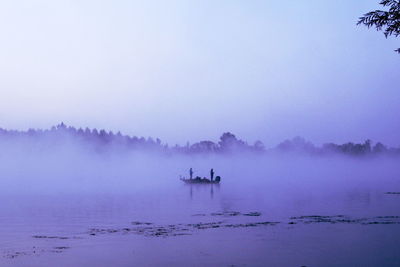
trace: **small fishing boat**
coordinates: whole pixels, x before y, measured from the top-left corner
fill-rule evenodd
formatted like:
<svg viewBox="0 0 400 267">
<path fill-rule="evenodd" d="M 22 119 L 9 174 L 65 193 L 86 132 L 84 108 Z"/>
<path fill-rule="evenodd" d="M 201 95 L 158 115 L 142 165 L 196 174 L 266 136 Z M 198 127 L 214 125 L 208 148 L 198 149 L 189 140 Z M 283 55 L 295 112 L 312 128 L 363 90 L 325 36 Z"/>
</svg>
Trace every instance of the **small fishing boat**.
<svg viewBox="0 0 400 267">
<path fill-rule="evenodd" d="M 202 178 L 198 176 L 195 178 L 191 179 L 181 178 L 183 177 L 179 178 L 184 182 L 188 184 L 219 184 L 221 180 L 221 178 L 220 176 L 216 176 L 214 180 L 211 180 L 206 178 Z"/>
</svg>

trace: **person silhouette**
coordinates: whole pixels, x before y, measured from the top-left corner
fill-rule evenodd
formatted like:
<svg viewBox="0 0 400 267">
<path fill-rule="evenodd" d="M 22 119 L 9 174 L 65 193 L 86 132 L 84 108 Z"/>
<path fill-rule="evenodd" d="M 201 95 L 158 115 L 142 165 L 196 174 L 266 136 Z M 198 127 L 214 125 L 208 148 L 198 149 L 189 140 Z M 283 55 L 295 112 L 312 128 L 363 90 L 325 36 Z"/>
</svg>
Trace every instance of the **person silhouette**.
<svg viewBox="0 0 400 267">
<path fill-rule="evenodd" d="M 214 172 L 213 167 L 210 171 L 211 182 L 212 181 L 213 181 L 214 176 Z"/>
<path fill-rule="evenodd" d="M 193 177 L 193 172 L 192 168 L 190 168 L 189 173 L 190 175 L 190 179 L 194 178 Z"/>
</svg>

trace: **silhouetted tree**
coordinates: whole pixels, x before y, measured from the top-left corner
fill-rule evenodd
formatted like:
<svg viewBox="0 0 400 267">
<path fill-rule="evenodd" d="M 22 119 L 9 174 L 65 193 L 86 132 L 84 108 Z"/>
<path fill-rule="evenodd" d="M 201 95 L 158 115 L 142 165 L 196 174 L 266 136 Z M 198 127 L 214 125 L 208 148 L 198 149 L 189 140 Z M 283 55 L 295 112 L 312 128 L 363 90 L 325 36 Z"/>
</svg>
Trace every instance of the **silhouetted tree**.
<svg viewBox="0 0 400 267">
<path fill-rule="evenodd" d="M 56 129 L 59 130 L 65 130 L 67 127 L 66 126 L 62 121 L 61 124 L 57 125 Z"/>
<path fill-rule="evenodd" d="M 254 150 L 258 152 L 263 152 L 265 151 L 265 147 L 264 144 L 260 141 L 258 140 L 254 143 L 253 148 Z"/>
<path fill-rule="evenodd" d="M 214 142 L 210 141 L 203 141 L 196 143 L 191 146 L 190 149 L 191 152 L 198 152 L 202 153 L 213 152 L 217 150 L 217 146 Z"/>
<path fill-rule="evenodd" d="M 84 131 L 84 135 L 87 137 L 89 137 L 91 133 L 91 131 L 87 126 Z"/>
<path fill-rule="evenodd" d="M 373 147 L 372 151 L 375 153 L 380 153 L 387 152 L 387 150 L 388 150 L 386 146 L 379 142 Z"/>
<path fill-rule="evenodd" d="M 374 27 L 379 31 L 383 31 L 386 38 L 392 35 L 396 37 L 400 35 L 400 0 L 382 0 L 379 4 L 385 7 L 389 7 L 389 11 L 378 10 L 372 11 L 365 14 L 359 18 L 357 25 L 363 24 L 369 28 Z M 400 53 L 400 48 L 395 50 L 396 52 Z"/>
<path fill-rule="evenodd" d="M 79 128 L 77 132 L 77 133 L 79 136 L 83 136 L 84 134 L 84 132 L 82 128 Z"/>
<path fill-rule="evenodd" d="M 229 132 L 223 133 L 218 143 L 206 140 L 195 143 L 191 145 L 188 143 L 184 146 L 177 145 L 169 148 L 167 144 L 163 145 L 160 139 L 148 138 L 124 135 L 119 132 L 115 134 L 109 131 L 85 128 L 85 131 L 81 128 L 77 129 L 62 123 L 55 127 L 51 127 L 51 130 L 30 129 L 23 131 L 8 130 L 0 128 L 0 142 L 18 141 L 20 140 L 24 142 L 28 139 L 33 140 L 29 144 L 36 149 L 48 148 L 53 149 L 57 149 L 58 145 L 64 142 L 76 141 L 85 148 L 100 153 L 106 153 L 117 147 L 119 152 L 137 150 L 149 151 L 163 153 L 182 153 L 186 154 L 207 153 L 238 153 L 242 152 L 257 153 L 261 153 L 265 152 L 265 147 L 261 141 L 257 141 L 252 145 L 248 145 L 247 142 L 240 140 L 233 134 Z M 372 148 L 370 139 L 360 144 L 350 142 L 340 145 L 332 143 L 326 144 L 321 147 L 316 147 L 311 143 L 300 137 L 296 137 L 291 140 L 287 140 L 277 146 L 277 150 L 285 152 L 290 151 L 314 154 L 322 154 L 339 153 L 352 156 L 374 155 L 382 153 L 386 153 L 392 155 L 400 155 L 400 148 L 388 148 L 379 142 Z"/>
<path fill-rule="evenodd" d="M 160 147 L 161 143 L 161 140 L 158 138 L 156 138 L 156 142 L 158 146 L 159 145 Z"/>
<path fill-rule="evenodd" d="M 305 140 L 304 138 L 298 136 L 290 140 L 286 140 L 278 145 L 277 148 L 282 151 L 287 151 L 306 152 L 311 152 L 309 153 L 315 152 L 316 148 L 315 147 L 312 143 Z"/>
<path fill-rule="evenodd" d="M 231 152 L 235 150 L 245 150 L 249 148 L 247 144 L 243 141 L 239 139 L 237 139 L 235 135 L 229 132 L 225 132 L 220 138 L 219 145 L 220 150 L 223 151 L 227 152 Z"/>
</svg>

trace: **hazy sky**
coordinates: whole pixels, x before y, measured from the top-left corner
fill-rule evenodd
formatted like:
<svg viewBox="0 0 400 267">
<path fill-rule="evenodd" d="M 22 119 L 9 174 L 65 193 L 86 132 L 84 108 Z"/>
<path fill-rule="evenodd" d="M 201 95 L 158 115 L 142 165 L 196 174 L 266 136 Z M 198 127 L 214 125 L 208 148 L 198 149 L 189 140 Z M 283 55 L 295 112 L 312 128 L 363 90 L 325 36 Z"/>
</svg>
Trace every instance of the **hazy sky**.
<svg viewBox="0 0 400 267">
<path fill-rule="evenodd" d="M 47 128 L 62 121 L 78 127 L 103 128 L 128 134 L 158 137 L 171 144 L 204 139 L 217 140 L 223 131 L 232 131 L 241 138 L 251 141 L 259 139 L 271 146 L 285 139 L 299 135 L 316 143 L 373 140 L 380 140 L 390 145 L 400 145 L 400 56 L 392 51 L 400 46 L 400 39 L 390 38 L 386 40 L 382 33 L 356 25 L 357 19 L 361 14 L 379 7 L 376 0 L 307 0 L 275 1 L 263 0 L 204 0 L 160 1 L 40 0 L 0 1 L 0 127 L 18 129 Z"/>
</svg>

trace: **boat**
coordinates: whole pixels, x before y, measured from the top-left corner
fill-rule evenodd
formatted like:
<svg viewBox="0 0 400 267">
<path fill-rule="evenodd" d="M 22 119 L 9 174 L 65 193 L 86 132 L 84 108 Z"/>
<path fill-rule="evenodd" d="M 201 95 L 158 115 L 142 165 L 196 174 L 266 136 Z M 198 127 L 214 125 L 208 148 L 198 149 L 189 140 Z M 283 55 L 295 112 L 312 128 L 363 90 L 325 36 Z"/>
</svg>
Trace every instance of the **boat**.
<svg viewBox="0 0 400 267">
<path fill-rule="evenodd" d="M 220 176 L 216 176 L 214 180 L 211 180 L 206 178 L 202 178 L 198 176 L 196 178 L 190 179 L 184 178 L 180 178 L 182 181 L 188 184 L 219 184 L 221 180 L 221 178 Z"/>
</svg>

